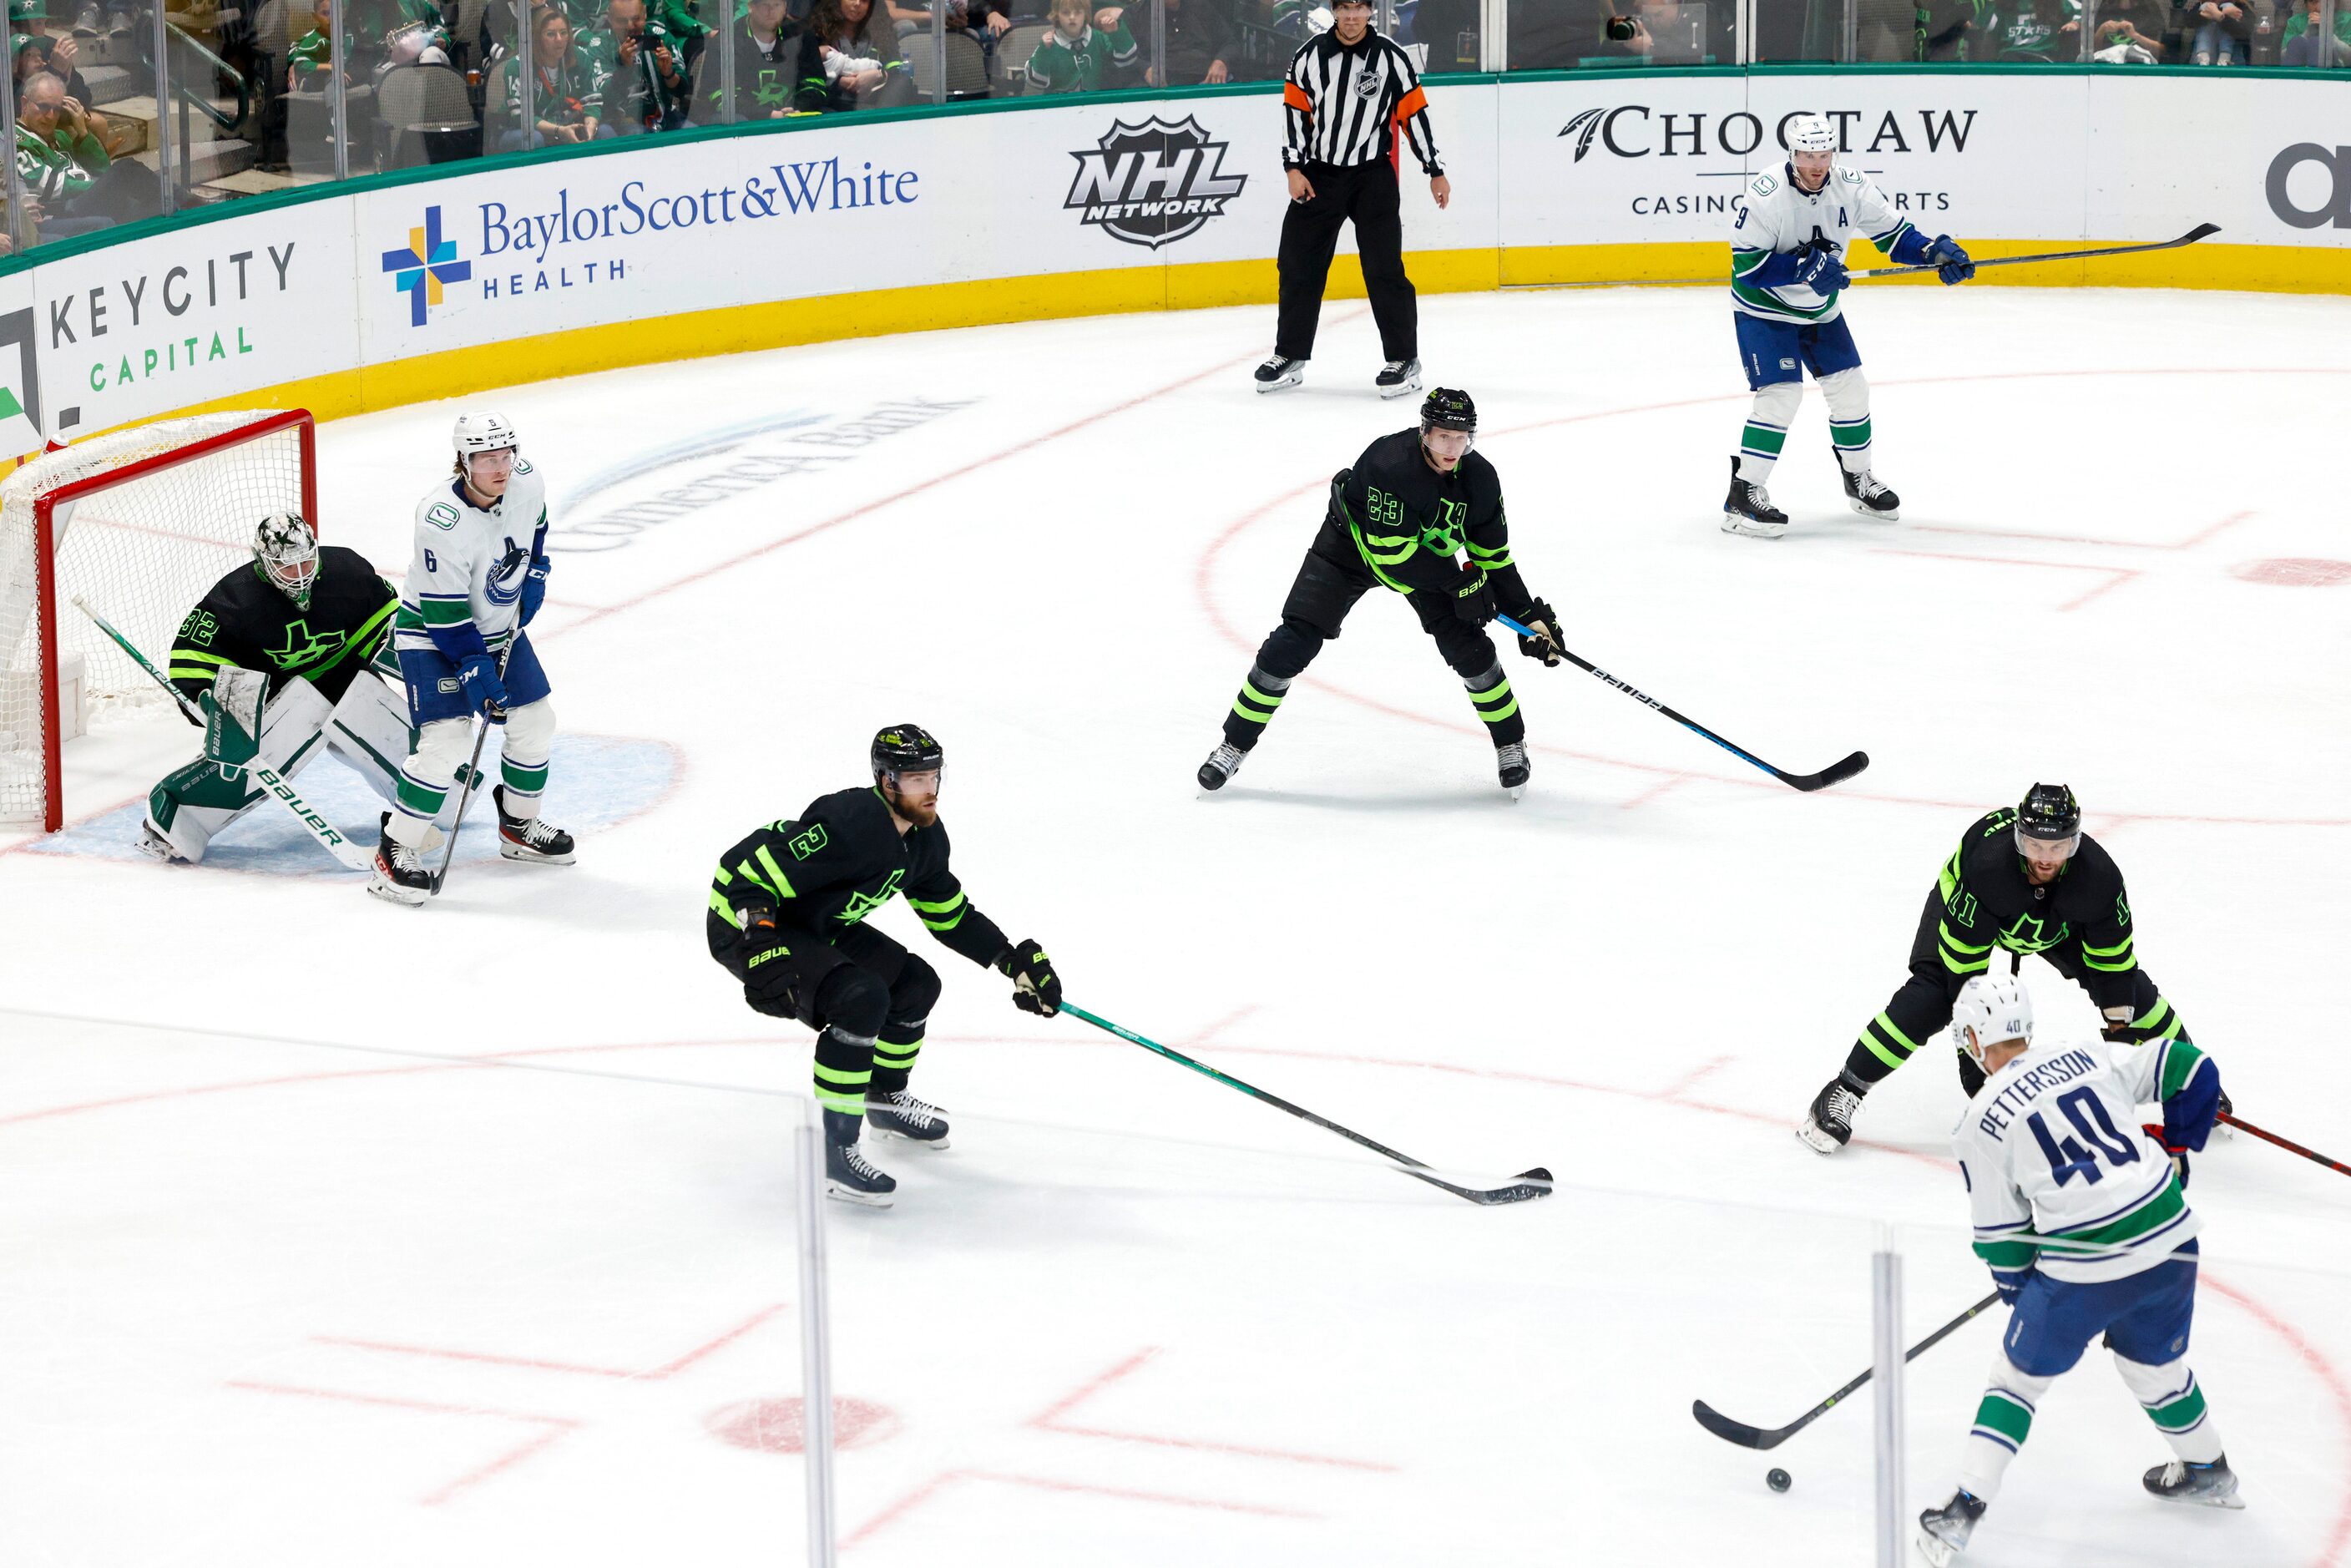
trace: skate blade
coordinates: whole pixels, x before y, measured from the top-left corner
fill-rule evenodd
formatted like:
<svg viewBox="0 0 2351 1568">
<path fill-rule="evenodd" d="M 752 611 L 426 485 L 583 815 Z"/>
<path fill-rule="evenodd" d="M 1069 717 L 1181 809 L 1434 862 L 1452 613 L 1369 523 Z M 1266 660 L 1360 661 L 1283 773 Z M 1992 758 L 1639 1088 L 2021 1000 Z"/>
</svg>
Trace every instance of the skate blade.
<svg viewBox="0 0 2351 1568">
<path fill-rule="evenodd" d="M 1916 1545 L 1920 1556 L 1934 1568 L 1948 1568 L 1956 1559 L 1960 1550 L 1921 1528 L 1916 1538 Z"/>
<path fill-rule="evenodd" d="M 2212 1495 L 2167 1495 L 2159 1493 L 2153 1494 L 2160 1500 L 2178 1505 L 2239 1511 L 2245 1509 L 2245 1504 L 2239 1493 L 2233 1491 L 2223 1496 Z"/>
<path fill-rule="evenodd" d="M 1848 498 L 1848 506 L 1856 514 L 1874 520 L 1893 522 L 1900 517 L 1898 507 L 1882 510 L 1872 508 L 1857 499 Z"/>
<path fill-rule="evenodd" d="M 911 1145 L 917 1147 L 934 1150 L 946 1150 L 950 1146 L 949 1138 L 946 1134 L 935 1139 L 923 1139 L 913 1134 L 873 1124 L 869 1117 L 867 1130 L 881 1137 Z"/>
<path fill-rule="evenodd" d="M 1844 1146 L 1820 1127 L 1812 1117 L 1808 1116 L 1793 1129 L 1801 1142 L 1824 1155 L 1834 1155 Z"/>
<path fill-rule="evenodd" d="M 1787 524 L 1769 524 L 1727 513 L 1721 524 L 1722 532 L 1748 537 L 1775 539 L 1786 532 Z"/>
<path fill-rule="evenodd" d="M 1421 382 L 1417 377 L 1393 387 L 1377 388 L 1380 396 L 1384 400 L 1406 395 L 1422 390 Z"/>
<path fill-rule="evenodd" d="M 891 1193 L 870 1192 L 829 1179 L 827 1185 L 828 1197 L 856 1206 L 878 1208 L 893 1207 L 893 1197 Z"/>
<path fill-rule="evenodd" d="M 1302 383 L 1302 373 L 1292 373 L 1270 382 L 1262 382 L 1256 384 L 1256 391 L 1261 394 L 1269 393 L 1297 387 Z"/>
<path fill-rule="evenodd" d="M 576 863 L 576 854 L 551 855 L 534 851 L 527 847 L 501 841 L 499 852 L 502 858 L 519 862 L 566 865 Z"/>
<path fill-rule="evenodd" d="M 1507 797 L 1515 803 L 1522 799 L 1528 787 L 1524 784 L 1514 786 L 1503 786 Z"/>
</svg>

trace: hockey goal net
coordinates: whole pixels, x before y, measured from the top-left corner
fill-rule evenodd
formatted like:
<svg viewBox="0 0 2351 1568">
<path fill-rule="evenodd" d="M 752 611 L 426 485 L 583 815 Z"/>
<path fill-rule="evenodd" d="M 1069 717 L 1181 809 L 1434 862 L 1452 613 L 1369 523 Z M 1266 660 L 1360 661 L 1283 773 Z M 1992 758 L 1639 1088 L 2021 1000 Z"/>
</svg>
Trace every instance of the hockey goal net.
<svg viewBox="0 0 2351 1568">
<path fill-rule="evenodd" d="M 101 714 L 119 706 L 170 704 L 171 699 L 71 601 L 83 595 L 161 670 L 182 621 L 214 581 L 248 555 L 258 521 L 274 513 L 297 511 L 318 526 L 314 423 L 308 411 L 204 413 L 111 433 L 33 459 L 0 482 L 0 822 L 57 830 L 63 822 L 61 745 L 78 728 L 85 707 Z"/>
</svg>

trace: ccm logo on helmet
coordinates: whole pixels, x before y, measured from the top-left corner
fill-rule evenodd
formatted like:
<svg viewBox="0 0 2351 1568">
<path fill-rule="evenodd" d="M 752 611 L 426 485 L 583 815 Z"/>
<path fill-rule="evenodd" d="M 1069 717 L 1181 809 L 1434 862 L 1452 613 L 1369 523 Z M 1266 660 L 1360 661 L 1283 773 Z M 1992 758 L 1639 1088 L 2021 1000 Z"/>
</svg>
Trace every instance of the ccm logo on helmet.
<svg viewBox="0 0 2351 1568">
<path fill-rule="evenodd" d="M 2288 146 L 2276 156 L 2267 172 L 2266 193 L 2270 208 L 2282 222 L 2299 229 L 2313 229 L 2331 224 L 2337 228 L 2351 228 L 2351 147 L 2326 148 L 2308 142 Z M 2314 162 L 2326 167 L 2332 177 L 2331 204 L 2314 210 L 2297 207 L 2288 196 L 2287 183 L 2294 169 L 2304 163 Z"/>
</svg>

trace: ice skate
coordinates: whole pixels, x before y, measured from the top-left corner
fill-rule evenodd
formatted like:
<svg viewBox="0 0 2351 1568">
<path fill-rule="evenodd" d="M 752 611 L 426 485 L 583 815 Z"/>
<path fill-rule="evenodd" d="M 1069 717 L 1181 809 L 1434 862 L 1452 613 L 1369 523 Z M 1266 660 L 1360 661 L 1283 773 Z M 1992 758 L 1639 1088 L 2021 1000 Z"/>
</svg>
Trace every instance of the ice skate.
<svg viewBox="0 0 2351 1568">
<path fill-rule="evenodd" d="M 2238 1494 L 2239 1483 L 2224 1455 L 2207 1465 L 2176 1459 L 2146 1471 L 2142 1482 L 2147 1491 L 2162 1500 L 2239 1511 L 2245 1505 Z"/>
<path fill-rule="evenodd" d="M 1801 1139 L 1823 1155 L 1836 1153 L 1850 1141 L 1852 1118 L 1864 1098 L 1845 1082 L 1842 1073 L 1825 1084 L 1816 1095 L 1796 1132 Z"/>
<path fill-rule="evenodd" d="M 1246 754 L 1229 742 L 1223 742 L 1215 747 L 1197 770 L 1196 779 L 1202 789 L 1211 791 L 1218 790 L 1238 773 Z"/>
<path fill-rule="evenodd" d="M 422 904 L 433 893 L 433 876 L 425 868 L 422 851 L 396 841 L 389 831 L 390 814 L 385 812 L 368 892 L 389 902 L 412 906 Z"/>
<path fill-rule="evenodd" d="M 1270 392 L 1299 385 L 1302 381 L 1304 360 L 1289 358 L 1277 352 L 1271 355 L 1258 367 L 1254 373 L 1259 392 Z"/>
<path fill-rule="evenodd" d="M 572 864 L 576 859 L 572 836 L 536 817 L 526 819 L 510 816 L 504 807 L 503 785 L 495 788 L 494 798 L 499 820 L 499 853 L 508 860 L 552 864 Z"/>
<path fill-rule="evenodd" d="M 828 1139 L 826 1162 L 828 1195 L 841 1201 L 874 1207 L 891 1207 L 896 1185 L 893 1177 L 866 1162 L 855 1142 L 844 1144 Z"/>
<path fill-rule="evenodd" d="M 1496 758 L 1500 786 L 1514 801 L 1522 796 L 1531 777 L 1531 764 L 1525 745 L 1521 742 L 1514 742 L 1496 747 Z"/>
<path fill-rule="evenodd" d="M 172 845 L 166 837 L 150 822 L 142 821 L 140 836 L 133 846 L 140 853 L 160 863 L 169 864 L 183 858 Z"/>
<path fill-rule="evenodd" d="M 877 1134 L 922 1145 L 934 1149 L 948 1148 L 948 1122 L 940 1109 L 913 1096 L 904 1090 L 869 1097 L 865 1117 L 865 1127 Z"/>
<path fill-rule="evenodd" d="M 1761 538 L 1776 538 L 1784 533 L 1789 521 L 1785 513 L 1772 507 L 1765 486 L 1746 481 L 1739 475 L 1739 458 L 1732 457 L 1732 476 L 1724 507 L 1723 531 Z"/>
<path fill-rule="evenodd" d="M 1873 473 L 1865 470 L 1857 474 L 1844 468 L 1839 464 L 1845 495 L 1852 509 L 1857 514 L 1878 520 L 1890 521 L 1898 520 L 1898 495 L 1876 480 Z"/>
<path fill-rule="evenodd" d="M 1387 361 L 1375 378 L 1375 388 L 1383 399 L 1392 398 L 1420 391 L 1422 384 L 1421 362 L 1416 358 L 1400 361 Z"/>
<path fill-rule="evenodd" d="M 1973 1529 L 1985 1511 L 1988 1505 L 1962 1490 L 1956 1490 L 1950 1500 L 1939 1507 L 1921 1511 L 1917 1544 L 1921 1556 L 1935 1568 L 1947 1568 L 1964 1551 Z"/>
</svg>

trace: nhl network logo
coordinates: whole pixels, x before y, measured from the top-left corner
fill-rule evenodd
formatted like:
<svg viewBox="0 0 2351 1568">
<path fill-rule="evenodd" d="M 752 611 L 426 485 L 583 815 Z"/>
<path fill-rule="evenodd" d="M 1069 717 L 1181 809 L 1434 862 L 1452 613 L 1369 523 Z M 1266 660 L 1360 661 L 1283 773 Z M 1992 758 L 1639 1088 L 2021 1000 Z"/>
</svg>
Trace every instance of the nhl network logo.
<svg viewBox="0 0 2351 1568">
<path fill-rule="evenodd" d="M 1219 166 L 1229 144 L 1213 140 L 1194 116 L 1176 124 L 1155 115 L 1140 126 L 1116 121 L 1093 150 L 1071 153 L 1079 164 L 1064 208 L 1081 211 L 1081 223 L 1100 225 L 1115 239 L 1155 249 L 1193 235 L 1243 191 L 1246 175 L 1222 176 Z"/>
</svg>

